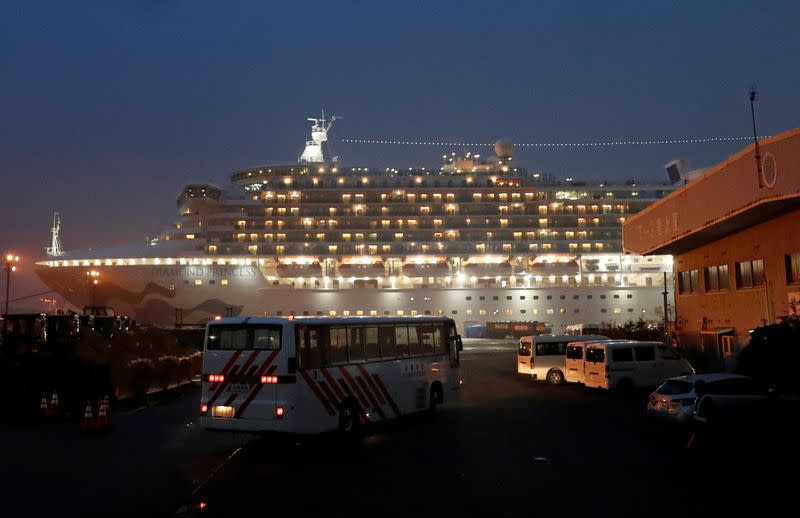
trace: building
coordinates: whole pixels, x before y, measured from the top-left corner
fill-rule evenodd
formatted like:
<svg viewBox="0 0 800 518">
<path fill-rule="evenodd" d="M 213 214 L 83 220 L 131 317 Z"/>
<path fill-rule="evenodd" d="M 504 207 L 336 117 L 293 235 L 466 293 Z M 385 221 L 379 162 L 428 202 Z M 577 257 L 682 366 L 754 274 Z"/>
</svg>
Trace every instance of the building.
<svg viewBox="0 0 800 518">
<path fill-rule="evenodd" d="M 758 151 L 751 145 L 627 220 L 623 226 L 623 244 L 626 251 L 639 254 L 673 254 L 678 339 L 682 346 L 696 347 L 719 367 L 731 367 L 736 353 L 748 343 L 749 330 L 775 321 L 793 312 L 792 301 L 800 301 L 800 128 L 759 141 Z"/>
</svg>

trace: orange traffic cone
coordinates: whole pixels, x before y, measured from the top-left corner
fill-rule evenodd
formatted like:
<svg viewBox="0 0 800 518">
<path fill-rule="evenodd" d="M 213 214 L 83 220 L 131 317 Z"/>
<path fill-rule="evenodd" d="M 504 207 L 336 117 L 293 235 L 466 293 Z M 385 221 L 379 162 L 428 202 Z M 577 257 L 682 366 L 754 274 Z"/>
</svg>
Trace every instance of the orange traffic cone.
<svg viewBox="0 0 800 518">
<path fill-rule="evenodd" d="M 42 398 L 40 404 L 39 415 L 42 417 L 47 417 L 49 414 L 49 410 L 46 398 L 46 396 L 42 396 Z"/>
<path fill-rule="evenodd" d="M 57 392 L 54 391 L 51 400 L 49 411 L 49 416 L 59 416 L 61 412 L 59 400 Z"/>
<path fill-rule="evenodd" d="M 91 432 L 95 430 L 95 424 L 91 404 L 90 402 L 87 402 L 84 415 L 80 423 L 80 431 L 86 433 Z"/>
<path fill-rule="evenodd" d="M 104 399 L 100 401 L 97 419 L 95 423 L 95 429 L 98 431 L 110 431 L 111 427 L 108 417 L 107 403 Z"/>
</svg>

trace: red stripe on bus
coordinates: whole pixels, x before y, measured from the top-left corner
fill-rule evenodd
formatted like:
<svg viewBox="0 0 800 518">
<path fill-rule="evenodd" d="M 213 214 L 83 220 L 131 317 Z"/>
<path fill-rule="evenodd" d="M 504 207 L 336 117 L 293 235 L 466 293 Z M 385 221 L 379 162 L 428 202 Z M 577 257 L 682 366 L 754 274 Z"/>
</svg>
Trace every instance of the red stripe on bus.
<svg viewBox="0 0 800 518">
<path fill-rule="evenodd" d="M 239 365 L 234 365 L 230 372 L 225 374 L 223 382 L 219 385 L 216 391 L 211 399 L 206 403 L 210 408 L 214 402 L 218 399 L 226 387 L 229 385 L 231 377 L 235 375 L 238 371 Z"/>
<path fill-rule="evenodd" d="M 337 403 L 337 399 L 331 390 L 326 382 L 321 380 L 319 382 L 319 386 L 327 399 L 331 404 L 333 408 L 339 408 L 339 404 Z"/>
<path fill-rule="evenodd" d="M 265 374 L 265 372 L 279 351 L 275 350 L 266 359 L 256 374 L 258 381 L 255 386 L 251 391 L 248 397 L 236 411 L 236 417 L 240 417 L 261 389 L 264 384 L 260 383 L 260 377 Z M 272 365 L 270 372 L 274 371 L 276 367 Z"/>
<path fill-rule="evenodd" d="M 369 401 L 364 395 L 359 387 L 353 378 L 343 365 L 339 370 L 350 385 L 352 386 L 357 397 L 361 403 L 361 408 L 368 408 Z"/>
<path fill-rule="evenodd" d="M 261 351 L 254 351 L 250 356 L 246 362 L 244 364 L 240 370 L 240 373 L 249 374 L 246 372 L 251 365 L 254 361 L 260 352 Z"/>
<path fill-rule="evenodd" d="M 344 366 L 340 366 L 339 369 L 343 376 L 353 388 L 357 398 L 359 400 L 361 411 L 361 417 L 363 421 L 368 423 L 371 421 L 366 411 L 369 409 L 369 400 L 362 392 L 360 388 L 353 378 Z"/>
<path fill-rule="evenodd" d="M 368 388 L 366 384 L 361 376 L 356 376 L 355 379 L 362 388 L 367 395 L 371 402 L 372 406 L 378 414 L 383 421 L 386 417 L 378 403 L 372 393 Z"/>
<path fill-rule="evenodd" d="M 328 414 L 332 416 L 336 415 L 336 413 L 318 387 L 305 370 L 298 370 L 301 376 L 317 398 L 324 407 Z"/>
<path fill-rule="evenodd" d="M 362 375 L 364 379 L 366 379 L 371 389 L 375 394 L 378 400 L 381 405 L 386 404 L 386 400 L 383 397 L 375 383 L 370 376 L 366 370 L 362 365 L 356 365 Z"/>
<path fill-rule="evenodd" d="M 344 395 L 329 372 L 325 369 L 320 369 L 320 371 L 330 386 L 331 386 L 337 397 L 336 401 L 340 402 L 344 399 Z"/>
<path fill-rule="evenodd" d="M 372 377 L 375 381 L 380 389 L 383 395 L 386 399 L 388 403 L 396 415 L 396 416 L 400 416 L 400 412 L 398 408 L 388 392 L 380 379 L 377 374 L 373 374 Z"/>
<path fill-rule="evenodd" d="M 238 359 L 241 354 L 241 351 L 236 351 L 231 357 L 225 365 L 220 373 L 214 373 L 217 374 L 221 374 L 226 375 L 234 362 Z M 211 383 L 210 390 L 214 391 L 217 387 L 217 383 Z"/>
</svg>

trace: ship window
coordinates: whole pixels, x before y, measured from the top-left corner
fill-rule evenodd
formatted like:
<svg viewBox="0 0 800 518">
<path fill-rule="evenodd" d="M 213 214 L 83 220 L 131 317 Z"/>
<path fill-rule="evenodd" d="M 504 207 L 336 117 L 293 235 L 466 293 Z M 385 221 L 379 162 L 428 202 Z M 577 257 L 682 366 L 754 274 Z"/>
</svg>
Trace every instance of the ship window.
<svg viewBox="0 0 800 518">
<path fill-rule="evenodd" d="M 533 295 L 533 300 L 538 300 L 539 298 L 538 294 L 537 296 L 536 294 L 534 297 Z"/>
<path fill-rule="evenodd" d="M 479 299 L 480 301 L 484 301 L 485 300 L 485 296 L 480 296 Z"/>
<path fill-rule="evenodd" d="M 605 308 L 601 308 L 601 313 L 606 313 L 607 311 L 607 309 Z"/>
<path fill-rule="evenodd" d="M 467 309 L 466 311 L 466 315 L 469 316 L 471 316 L 473 312 L 472 309 Z"/>
<path fill-rule="evenodd" d="M 486 315 L 486 310 L 484 309 L 480 309 L 479 312 L 480 315 Z"/>
<path fill-rule="evenodd" d="M 209 280 L 209 284 L 215 284 L 215 280 L 211 279 L 213 280 Z"/>
<path fill-rule="evenodd" d="M 526 298 L 526 296 L 520 296 L 520 300 L 525 300 Z"/>
<path fill-rule="evenodd" d="M 526 310 L 525 309 L 521 309 L 520 312 L 521 314 L 525 314 L 526 312 Z"/>
<path fill-rule="evenodd" d="M 202 285 L 202 280 L 198 279 L 196 279 L 194 283 L 196 285 Z"/>
<path fill-rule="evenodd" d="M 228 285 L 229 283 L 230 282 L 226 279 L 222 279 L 220 282 L 221 285 Z"/>
<path fill-rule="evenodd" d="M 632 299 L 633 297 L 633 295 L 629 294 L 627 296 L 628 299 Z"/>
<path fill-rule="evenodd" d="M 618 294 L 614 294 L 616 295 L 613 295 L 614 300 L 615 299 L 619 299 L 619 295 Z"/>
<path fill-rule="evenodd" d="M 493 300 L 499 300 L 499 297 L 497 296 L 493 296 Z"/>
<path fill-rule="evenodd" d="M 467 296 L 466 299 L 468 301 L 472 300 L 472 297 L 471 296 Z"/>
<path fill-rule="evenodd" d="M 506 296 L 506 300 L 512 300 L 513 297 L 511 296 Z"/>
<path fill-rule="evenodd" d="M 452 309 L 451 314 L 455 315 L 459 313 L 458 312 L 457 310 L 453 310 Z"/>
</svg>

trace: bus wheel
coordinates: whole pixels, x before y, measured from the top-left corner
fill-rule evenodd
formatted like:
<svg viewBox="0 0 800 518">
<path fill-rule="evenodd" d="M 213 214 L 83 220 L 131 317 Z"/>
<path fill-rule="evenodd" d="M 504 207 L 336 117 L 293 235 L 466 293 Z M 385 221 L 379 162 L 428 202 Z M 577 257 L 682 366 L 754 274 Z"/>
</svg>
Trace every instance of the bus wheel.
<svg viewBox="0 0 800 518">
<path fill-rule="evenodd" d="M 431 413 L 435 412 L 439 404 L 443 403 L 443 399 L 442 386 L 437 382 L 432 385 L 430 390 L 429 405 L 429 409 Z"/>
<path fill-rule="evenodd" d="M 556 369 L 552 369 L 554 370 L 549 371 L 547 375 L 547 380 L 550 384 L 555 385 L 559 385 L 564 382 L 564 378 L 562 372 Z"/>
<path fill-rule="evenodd" d="M 358 406 L 353 400 L 346 400 L 342 402 L 339 414 L 339 423 L 338 428 L 340 433 L 347 436 L 354 435 L 358 430 L 360 424 Z"/>
</svg>

